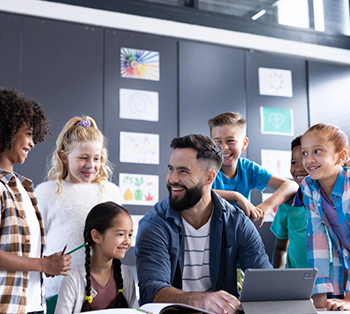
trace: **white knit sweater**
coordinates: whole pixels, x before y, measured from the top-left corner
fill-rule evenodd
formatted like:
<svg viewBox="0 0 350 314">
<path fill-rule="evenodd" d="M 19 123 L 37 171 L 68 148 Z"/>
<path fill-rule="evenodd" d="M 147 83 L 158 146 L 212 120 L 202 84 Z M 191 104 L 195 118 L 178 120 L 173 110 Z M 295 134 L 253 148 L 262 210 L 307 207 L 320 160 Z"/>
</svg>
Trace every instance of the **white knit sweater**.
<svg viewBox="0 0 350 314">
<path fill-rule="evenodd" d="M 46 236 L 46 245 L 44 249 L 44 255 L 49 255 L 61 251 L 67 243 L 67 252 L 83 244 L 83 231 L 86 217 L 90 210 L 96 205 L 102 202 L 109 201 L 113 201 L 120 204 L 120 194 L 118 186 L 108 181 L 104 182 L 105 192 L 103 195 L 99 184 L 78 184 L 63 182 L 63 193 L 59 199 L 56 194 L 57 186 L 53 180 L 39 184 L 35 190 L 35 194 L 38 199 L 39 206 L 43 219 Z M 58 293 L 63 277 L 59 276 L 52 278 L 47 278 L 44 276 L 46 295 L 48 298 Z M 85 250 L 81 249 L 72 253 L 71 266 L 81 264 L 85 262 Z"/>
</svg>

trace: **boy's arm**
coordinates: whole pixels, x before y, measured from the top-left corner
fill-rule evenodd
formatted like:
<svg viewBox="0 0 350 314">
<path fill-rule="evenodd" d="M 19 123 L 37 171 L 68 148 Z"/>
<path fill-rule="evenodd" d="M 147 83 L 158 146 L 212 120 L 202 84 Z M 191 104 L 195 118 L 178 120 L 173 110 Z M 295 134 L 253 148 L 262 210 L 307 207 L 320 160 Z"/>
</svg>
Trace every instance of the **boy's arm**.
<svg viewBox="0 0 350 314">
<path fill-rule="evenodd" d="M 287 239 L 282 239 L 276 238 L 275 243 L 272 260 L 273 267 L 276 268 L 284 268 L 286 263 L 286 258 L 289 240 Z"/>
<path fill-rule="evenodd" d="M 259 225 L 260 228 L 263 225 L 266 214 L 267 216 L 271 211 L 272 209 L 280 205 L 288 200 L 296 194 L 298 187 L 297 183 L 276 175 L 272 175 L 266 186 L 276 190 L 271 196 L 259 205 L 257 207 L 261 209 L 264 214 Z"/>
<path fill-rule="evenodd" d="M 245 196 L 238 192 L 234 191 L 218 190 L 214 190 L 219 196 L 223 198 L 229 202 L 232 202 L 236 203 L 239 208 L 243 210 L 248 217 L 254 222 L 258 220 L 262 217 L 263 217 L 263 213 L 262 210 L 254 206 Z"/>
<path fill-rule="evenodd" d="M 67 271 L 71 269 L 70 264 L 71 255 L 62 255 L 59 253 L 53 254 L 47 257 L 43 258 L 32 258 L 21 256 L 0 250 L 0 269 L 7 271 L 34 271 L 43 272 L 49 275 L 67 275 Z"/>
</svg>

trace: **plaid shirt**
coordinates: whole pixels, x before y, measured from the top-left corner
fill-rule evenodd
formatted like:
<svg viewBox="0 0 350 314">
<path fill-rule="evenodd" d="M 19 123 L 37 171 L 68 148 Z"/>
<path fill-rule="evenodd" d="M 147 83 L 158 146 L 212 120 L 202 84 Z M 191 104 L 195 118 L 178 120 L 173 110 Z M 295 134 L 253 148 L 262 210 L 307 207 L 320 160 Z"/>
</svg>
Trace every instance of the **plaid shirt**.
<svg viewBox="0 0 350 314">
<path fill-rule="evenodd" d="M 306 244 L 307 254 L 309 266 L 317 268 L 318 272 L 313 294 L 318 294 L 332 292 L 336 295 L 343 294 L 344 268 L 348 269 L 349 259 L 349 253 L 340 242 L 338 237 L 330 225 L 326 215 L 323 215 L 321 195 L 321 188 L 317 180 L 307 177 L 302 183 L 303 200 L 307 211 L 307 217 L 308 221 L 307 225 Z M 348 241 L 350 242 L 350 168 L 345 168 L 341 167 L 331 195 L 337 214 L 338 221 L 341 229 Z M 346 284 L 346 290 L 350 292 L 350 275 Z M 328 234 L 332 244 L 331 251 L 327 238 Z M 333 264 L 331 268 L 331 259 Z"/>
<path fill-rule="evenodd" d="M 42 256 L 44 242 L 45 244 L 43 223 L 41 217 L 33 191 L 33 185 L 30 180 L 16 174 L 10 173 L 0 169 L 0 202 L 1 206 L 0 227 L 0 249 L 7 252 L 21 256 L 29 257 L 30 247 L 30 234 L 28 224 L 23 206 L 23 201 L 18 189 L 16 181 L 16 175 L 29 195 L 35 209 L 41 230 L 41 240 L 42 244 L 41 251 Z M 28 277 L 28 272 L 18 271 L 8 271 L 0 270 L 0 313 L 26 313 L 26 292 Z M 44 305 L 43 290 L 42 292 L 42 300 Z"/>
</svg>

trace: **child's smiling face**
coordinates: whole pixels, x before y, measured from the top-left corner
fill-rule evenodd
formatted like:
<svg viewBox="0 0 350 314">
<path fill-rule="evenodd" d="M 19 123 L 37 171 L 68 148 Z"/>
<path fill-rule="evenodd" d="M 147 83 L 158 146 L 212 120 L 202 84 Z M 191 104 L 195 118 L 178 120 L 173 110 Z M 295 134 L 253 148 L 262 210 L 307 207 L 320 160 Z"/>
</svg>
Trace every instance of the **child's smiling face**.
<svg viewBox="0 0 350 314">
<path fill-rule="evenodd" d="M 291 165 L 290 170 L 290 171 L 295 182 L 300 186 L 302 181 L 308 174 L 304 168 L 303 163 L 303 156 L 301 150 L 301 146 L 297 146 L 292 149 Z"/>
<path fill-rule="evenodd" d="M 124 258 L 125 255 L 131 245 L 133 232 L 133 223 L 131 218 L 129 214 L 122 212 L 114 219 L 112 227 L 106 230 L 106 231 L 103 235 L 99 235 L 98 240 L 93 240 L 99 244 L 94 246 L 94 250 L 97 250 L 98 257 L 108 260 L 112 258 L 120 259 Z"/>
<path fill-rule="evenodd" d="M 220 146 L 223 151 L 223 155 L 224 159 L 222 167 L 230 167 L 235 166 L 238 159 L 241 155 L 242 151 L 246 149 L 248 145 L 248 139 L 245 135 L 244 131 L 241 127 L 229 124 L 228 125 L 218 126 L 214 127 L 211 132 L 211 137 L 219 147 Z"/>
<path fill-rule="evenodd" d="M 101 164 L 102 143 L 98 141 L 86 141 L 82 142 L 77 142 L 74 146 L 72 150 L 67 154 L 63 153 L 61 158 L 63 163 L 68 167 L 68 174 L 64 181 L 75 183 L 91 183 L 96 177 L 99 172 Z"/>
<path fill-rule="evenodd" d="M 20 128 L 17 133 L 11 148 L 10 150 L 6 149 L 1 154 L 1 167 L 5 170 L 11 172 L 13 171 L 13 164 L 23 164 L 27 157 L 30 151 L 35 145 L 33 141 L 33 129 L 26 125 Z"/>
<path fill-rule="evenodd" d="M 301 142 L 301 149 L 303 157 L 303 166 L 310 176 L 313 179 L 326 182 L 330 182 L 334 181 L 334 183 L 339 171 L 339 167 L 343 160 L 340 153 L 336 153 L 335 146 L 332 142 L 328 140 L 327 136 L 323 134 L 316 131 L 312 131 L 303 135 Z"/>
</svg>

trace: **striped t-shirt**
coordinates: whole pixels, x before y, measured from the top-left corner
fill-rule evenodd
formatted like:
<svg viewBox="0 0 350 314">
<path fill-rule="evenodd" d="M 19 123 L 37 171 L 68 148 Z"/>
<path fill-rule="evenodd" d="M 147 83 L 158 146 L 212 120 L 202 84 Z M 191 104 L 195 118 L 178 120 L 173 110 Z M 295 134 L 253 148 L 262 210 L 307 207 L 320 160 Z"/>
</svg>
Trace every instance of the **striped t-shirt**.
<svg viewBox="0 0 350 314">
<path fill-rule="evenodd" d="M 209 264 L 209 254 L 210 232 L 210 228 L 211 216 L 207 223 L 197 230 L 190 225 L 184 218 L 182 218 L 184 227 L 184 263 L 182 283 L 182 290 L 187 292 L 191 291 L 196 292 L 204 292 L 211 291 L 210 271 Z"/>
</svg>

